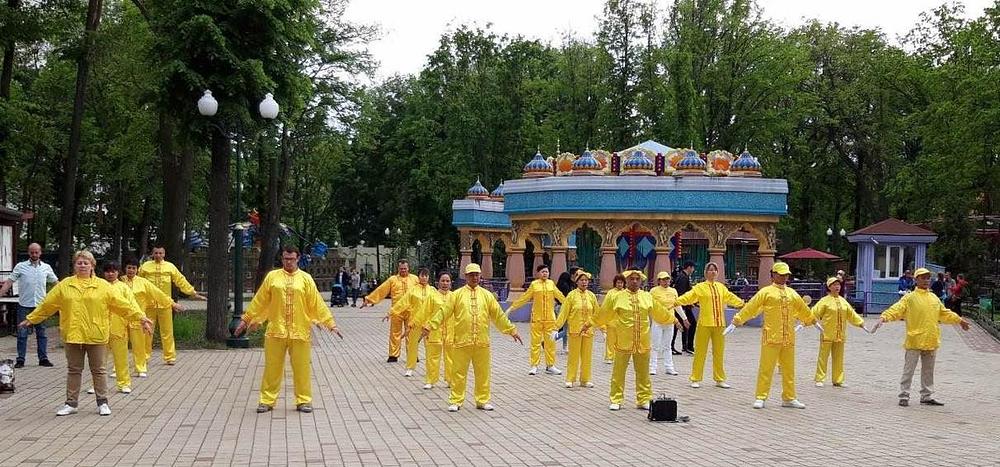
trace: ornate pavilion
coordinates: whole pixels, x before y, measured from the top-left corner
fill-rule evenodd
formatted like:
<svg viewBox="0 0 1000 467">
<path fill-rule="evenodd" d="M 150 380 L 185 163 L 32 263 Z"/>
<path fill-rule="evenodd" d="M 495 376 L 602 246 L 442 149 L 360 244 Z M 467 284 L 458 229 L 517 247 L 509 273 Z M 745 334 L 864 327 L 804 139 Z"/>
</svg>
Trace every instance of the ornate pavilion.
<svg viewBox="0 0 1000 467">
<path fill-rule="evenodd" d="M 537 264 L 548 263 L 554 280 L 573 263 L 598 274 L 601 288 L 609 288 L 616 272 L 637 267 L 653 278 L 655 271 L 671 270 L 675 262 L 690 259 L 698 263 L 697 274 L 708 260 L 718 263 L 723 277 L 740 273 L 752 281 L 759 277 L 766 281 L 775 256 L 775 231 L 778 220 L 787 213 L 787 180 L 762 178 L 760 162 L 747 151 L 737 156 L 721 149 L 704 154 L 688 149 L 673 149 L 650 140 L 634 147 L 614 153 L 590 149 L 579 156 L 568 153 L 546 158 L 539 152 L 524 166 L 522 179 L 502 181 L 491 193 L 478 179 L 463 199 L 453 200 L 453 224 L 460 232 L 461 268 L 472 261 L 482 264 L 484 278 L 508 278 L 512 290 L 521 290 Z"/>
</svg>

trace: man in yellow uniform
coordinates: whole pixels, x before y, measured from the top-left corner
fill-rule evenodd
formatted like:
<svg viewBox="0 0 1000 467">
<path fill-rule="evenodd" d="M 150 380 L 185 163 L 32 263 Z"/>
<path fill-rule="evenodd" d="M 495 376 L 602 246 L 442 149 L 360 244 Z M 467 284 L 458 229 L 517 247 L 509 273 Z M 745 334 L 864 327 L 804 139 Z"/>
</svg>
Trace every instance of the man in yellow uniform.
<svg viewBox="0 0 1000 467">
<path fill-rule="evenodd" d="M 295 395 L 296 410 L 305 413 L 312 412 L 311 375 L 311 325 L 315 323 L 329 330 L 342 338 L 331 312 L 320 293 L 311 275 L 298 269 L 299 251 L 295 246 L 285 246 L 282 250 L 282 269 L 273 270 L 268 273 L 243 316 L 234 334 L 239 336 L 248 328 L 252 330 L 264 322 L 268 322 L 264 343 L 264 369 L 257 412 L 262 413 L 273 410 L 284 378 L 284 369 L 286 353 L 290 357 Z"/>
<path fill-rule="evenodd" d="M 165 250 L 164 246 L 156 245 L 152 251 L 152 259 L 144 263 L 139 270 L 138 274 L 150 281 L 166 294 L 171 297 L 171 285 L 175 285 L 182 294 L 201 300 L 207 300 L 204 296 L 197 293 L 194 288 L 173 264 L 165 260 Z M 154 331 L 159 326 L 159 331 L 164 362 L 168 365 L 174 365 L 176 360 L 176 349 L 173 334 L 172 316 L 173 310 L 169 307 L 160 307 L 154 304 L 154 306 L 145 310 L 146 314 L 153 321 Z M 146 355 L 152 355 L 152 338 L 150 337 L 146 344 Z"/>
<path fill-rule="evenodd" d="M 432 317 L 440 306 L 440 295 L 429 283 L 430 272 L 425 268 L 420 268 L 417 273 L 418 281 L 417 285 L 408 289 L 398 300 L 394 300 L 386 319 L 394 318 L 402 320 L 406 325 L 403 335 L 406 339 L 406 366 L 404 376 L 411 377 L 418 361 L 420 337 L 419 333 L 408 334 L 411 328 L 423 328 L 424 323 Z M 440 332 L 430 335 L 425 341 L 425 365 L 429 368 L 431 364 L 431 358 L 430 353 L 436 351 L 434 358 L 434 364 L 440 365 Z M 437 346 L 427 346 L 431 340 L 436 342 Z M 431 389 L 430 385 L 424 389 Z"/>
<path fill-rule="evenodd" d="M 782 382 L 782 407 L 804 409 L 805 405 L 797 400 L 795 382 L 795 321 L 798 320 L 807 325 L 815 324 L 815 318 L 808 306 L 808 299 L 803 299 L 797 292 L 786 285 L 791 273 L 787 264 L 782 262 L 777 262 L 771 267 L 771 284 L 760 289 L 732 319 L 733 326 L 741 326 L 747 321 L 763 313 L 763 319 L 760 360 L 756 388 L 756 398 L 752 408 L 762 409 L 768 397 L 776 364 L 780 359 Z"/>
<path fill-rule="evenodd" d="M 617 322 L 616 327 L 615 353 L 609 397 L 610 401 L 609 410 L 615 411 L 620 410 L 624 397 L 624 388 L 626 373 L 630 360 L 634 364 L 637 409 L 648 410 L 652 397 L 652 386 L 649 373 L 650 343 L 650 322 L 654 321 L 666 325 L 674 323 L 676 319 L 673 310 L 675 305 L 656 298 L 639 287 L 647 280 L 645 274 L 637 270 L 629 270 L 622 273 L 626 280 L 626 289 L 610 298 L 610 302 L 605 304 L 593 325 L 600 326 L 613 320 Z M 584 332 L 590 327 L 584 325 Z"/>
<path fill-rule="evenodd" d="M 941 337 L 939 323 L 958 324 L 968 332 L 970 323 L 955 313 L 947 309 L 937 296 L 929 291 L 931 280 L 931 272 L 925 268 L 919 268 L 915 273 L 916 289 L 905 295 L 882 314 L 871 331 L 873 335 L 883 323 L 888 321 L 905 320 L 906 325 L 905 354 L 904 367 L 900 385 L 899 406 L 908 406 L 913 375 L 918 359 L 921 364 L 921 378 L 920 403 L 925 405 L 940 406 L 944 404 L 933 398 L 934 370 L 937 350 L 940 346 Z"/>
<path fill-rule="evenodd" d="M 410 287 L 416 286 L 419 280 L 416 276 L 409 274 L 409 262 L 405 259 L 398 261 L 397 274 L 391 276 L 363 299 L 362 307 L 376 305 L 388 296 L 394 302 L 405 294 Z M 388 355 L 387 362 L 397 362 L 401 351 L 401 343 L 404 321 L 399 317 L 390 317 L 390 325 L 388 343 Z"/>
<path fill-rule="evenodd" d="M 613 319 L 600 328 L 605 331 L 605 351 L 604 356 L 605 364 L 612 364 L 615 352 L 615 322 Z M 625 290 L 626 280 L 621 274 L 617 274 L 613 280 L 613 288 L 607 292 L 601 305 L 602 311 L 606 305 L 611 303 L 614 295 Z"/>
<path fill-rule="evenodd" d="M 820 340 L 820 347 L 815 376 L 815 383 L 817 387 L 822 387 L 827 373 L 827 364 L 832 355 L 832 382 L 835 387 L 845 387 L 844 354 L 848 323 L 864 329 L 864 319 L 855 311 L 853 307 L 841 294 L 843 286 L 842 279 L 835 276 L 827 279 L 826 284 L 829 293 L 811 308 L 817 321 L 823 329 Z"/>
<path fill-rule="evenodd" d="M 674 333 L 675 324 L 665 326 L 653 321 L 651 331 L 652 354 L 651 352 L 649 375 L 656 375 L 661 361 L 664 366 L 664 372 L 669 375 L 678 375 L 674 365 L 672 351 L 668 348 Z M 662 271 L 657 274 L 657 285 L 649 291 L 654 297 L 662 302 L 671 304 L 675 303 L 678 296 L 677 292 L 670 284 L 671 278 L 668 272 Z M 677 305 L 674 311 L 679 318 L 685 312 Z"/>
<path fill-rule="evenodd" d="M 564 302 L 566 298 L 553 281 L 549 279 L 549 270 L 547 266 L 541 264 L 536 270 L 536 279 L 530 284 L 529 288 L 508 307 L 506 314 L 532 301 L 531 318 L 531 337 L 529 363 L 530 367 L 528 374 L 533 375 L 537 374 L 537 368 L 540 361 L 540 355 L 544 343 L 546 366 L 545 373 L 557 375 L 563 373 L 555 365 L 556 356 L 555 341 L 550 333 L 556 329 L 555 324 L 555 301 Z"/>
<path fill-rule="evenodd" d="M 489 323 L 493 322 L 500 332 L 510 335 L 516 343 L 523 343 L 517 329 L 506 316 L 493 293 L 479 286 L 481 271 L 479 264 L 471 263 L 465 267 L 466 285 L 452 292 L 442 307 L 424 327 L 422 337 L 427 338 L 432 331 L 439 329 L 442 323 L 450 321 L 453 344 L 453 372 L 451 376 L 451 391 L 448 412 L 457 412 L 464 402 L 469 365 L 472 364 L 475 380 L 475 391 L 476 409 L 491 411 L 495 408 L 490 402 L 490 372 L 491 360 Z"/>
<path fill-rule="evenodd" d="M 698 388 L 703 377 L 709 344 L 711 343 L 713 359 L 713 377 L 717 387 L 727 389 L 731 387 L 726 382 L 726 375 L 724 367 L 724 358 L 725 344 L 723 332 L 726 319 L 726 305 L 736 308 L 743 307 L 744 301 L 731 292 L 725 285 L 715 280 L 718 275 L 718 266 L 710 261 L 705 268 L 705 281 L 697 284 L 689 291 L 678 298 L 677 305 L 685 306 L 697 303 L 699 307 L 698 323 L 694 339 L 695 350 L 692 371 L 690 378 L 692 388 Z"/>
<path fill-rule="evenodd" d="M 138 275 L 139 265 L 137 260 L 129 257 L 125 262 L 125 275 L 122 282 L 129 287 L 140 306 L 148 315 L 153 314 L 147 310 L 169 308 L 177 312 L 184 311 L 184 307 L 175 303 L 169 295 L 165 293 L 150 281 Z M 151 356 L 146 349 L 151 348 L 151 336 L 145 333 L 133 322 L 129 327 L 129 339 L 132 349 L 135 368 L 139 378 L 146 378 L 148 374 L 148 361 Z"/>
</svg>

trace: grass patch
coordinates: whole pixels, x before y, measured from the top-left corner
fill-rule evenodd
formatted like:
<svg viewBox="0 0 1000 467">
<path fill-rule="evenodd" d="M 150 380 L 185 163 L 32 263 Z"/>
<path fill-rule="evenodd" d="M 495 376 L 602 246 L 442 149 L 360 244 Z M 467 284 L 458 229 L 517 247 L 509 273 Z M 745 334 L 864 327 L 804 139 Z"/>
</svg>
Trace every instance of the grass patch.
<svg viewBox="0 0 1000 467">
<path fill-rule="evenodd" d="M 173 320 L 175 344 L 178 349 L 227 349 L 225 342 L 216 342 L 205 339 L 206 310 L 189 310 L 182 313 L 174 314 Z M 264 329 L 263 327 L 248 335 L 251 347 L 262 347 L 263 341 Z M 154 332 L 153 347 L 160 347 L 160 340 L 158 332 Z"/>
</svg>

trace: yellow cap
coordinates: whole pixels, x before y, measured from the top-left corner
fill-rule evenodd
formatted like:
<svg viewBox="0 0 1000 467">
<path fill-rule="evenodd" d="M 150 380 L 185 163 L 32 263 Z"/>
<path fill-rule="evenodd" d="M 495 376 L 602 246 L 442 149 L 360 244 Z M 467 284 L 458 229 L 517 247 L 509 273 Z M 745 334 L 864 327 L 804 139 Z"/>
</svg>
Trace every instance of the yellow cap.
<svg viewBox="0 0 1000 467">
<path fill-rule="evenodd" d="M 577 282 L 581 277 L 586 277 L 584 278 L 590 279 L 592 278 L 592 274 L 581 269 L 577 271 L 576 272 L 573 278 L 572 277 L 573 282 Z"/>
<path fill-rule="evenodd" d="M 826 281 L 826 285 L 828 288 L 835 282 L 840 282 L 840 279 L 836 277 L 829 277 Z M 842 286 L 844 285 L 842 284 L 841 284 Z"/>
<path fill-rule="evenodd" d="M 638 270 L 627 270 L 622 273 L 623 277 L 628 278 L 633 275 L 639 275 L 642 281 L 646 282 L 647 278 L 647 277 L 642 271 Z"/>
<path fill-rule="evenodd" d="M 466 274 L 479 273 L 483 272 L 481 270 L 481 266 L 475 263 L 471 263 L 466 266 L 464 273 Z"/>
<path fill-rule="evenodd" d="M 914 273 L 914 277 L 918 277 L 927 274 L 932 274 L 932 272 L 926 268 L 918 268 Z"/>
<path fill-rule="evenodd" d="M 781 275 L 790 275 L 791 273 L 788 264 L 783 262 L 777 262 L 772 265 L 771 272 Z"/>
<path fill-rule="evenodd" d="M 670 279 L 671 277 L 669 273 L 665 271 L 661 271 L 656 275 L 657 280 L 666 279 Z"/>
</svg>

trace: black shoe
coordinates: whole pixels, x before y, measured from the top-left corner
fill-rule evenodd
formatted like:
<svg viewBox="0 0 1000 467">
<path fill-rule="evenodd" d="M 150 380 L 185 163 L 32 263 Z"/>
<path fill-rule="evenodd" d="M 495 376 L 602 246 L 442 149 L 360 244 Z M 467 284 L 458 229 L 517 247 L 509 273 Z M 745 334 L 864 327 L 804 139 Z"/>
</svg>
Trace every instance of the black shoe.
<svg viewBox="0 0 1000 467">
<path fill-rule="evenodd" d="M 938 406 L 942 406 L 945 404 L 934 399 L 927 399 L 926 400 L 922 400 L 919 402 L 923 405 Z"/>
<path fill-rule="evenodd" d="M 39 366 L 46 367 L 51 367 L 55 366 L 48 360 L 49 359 L 39 360 Z"/>
<path fill-rule="evenodd" d="M 24 362 L 19 360 L 20 361 L 16 361 L 14 368 L 23 368 L 24 366 Z"/>
<path fill-rule="evenodd" d="M 909 405 L 908 400 L 909 399 L 900 399 L 898 405 L 902 407 L 906 407 Z"/>
<path fill-rule="evenodd" d="M 310 413 L 314 411 L 311 405 L 307 403 L 304 404 L 300 404 L 296 406 L 296 410 L 300 412 L 306 413 Z"/>
<path fill-rule="evenodd" d="M 268 405 L 263 404 L 259 404 L 256 410 L 257 414 L 261 413 L 265 413 L 270 411 L 273 410 L 273 407 Z"/>
<path fill-rule="evenodd" d="M 386 362 L 389 363 L 393 363 L 398 361 L 398 357 L 389 356 Z"/>
<path fill-rule="evenodd" d="M 682 353 L 682 352 L 675 350 L 672 349 L 672 355 L 681 355 Z"/>
</svg>

